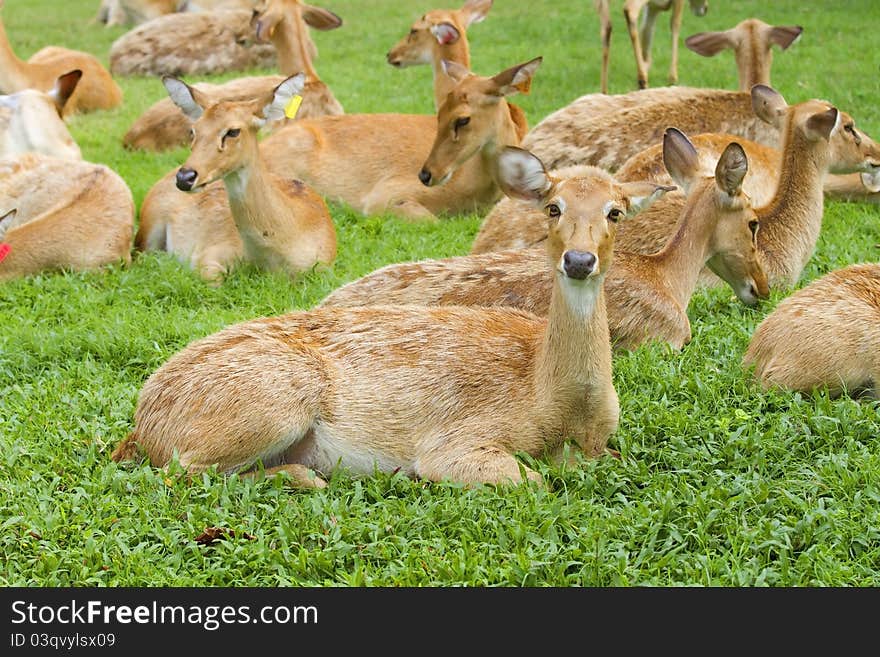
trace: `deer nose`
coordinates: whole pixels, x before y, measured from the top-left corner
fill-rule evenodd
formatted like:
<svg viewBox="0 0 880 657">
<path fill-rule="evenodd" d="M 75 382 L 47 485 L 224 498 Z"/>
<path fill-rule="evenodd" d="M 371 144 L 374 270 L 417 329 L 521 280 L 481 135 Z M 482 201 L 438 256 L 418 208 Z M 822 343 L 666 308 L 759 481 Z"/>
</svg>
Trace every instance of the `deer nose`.
<svg viewBox="0 0 880 657">
<path fill-rule="evenodd" d="M 429 186 L 431 181 L 432 177 L 431 173 L 424 168 L 419 172 L 418 176 L 423 185 Z"/>
<path fill-rule="evenodd" d="M 393 52 L 389 51 L 386 56 L 387 62 L 391 65 L 396 67 L 400 67 L 400 60 L 396 58 Z"/>
<path fill-rule="evenodd" d="M 596 270 L 597 258 L 593 253 L 580 251 L 575 251 L 569 250 L 564 253 L 563 260 L 563 268 L 566 275 L 570 278 L 580 280 L 584 280 Z"/>
<path fill-rule="evenodd" d="M 183 191 L 191 191 L 197 179 L 198 174 L 194 169 L 182 168 L 176 173 L 176 186 Z"/>
</svg>

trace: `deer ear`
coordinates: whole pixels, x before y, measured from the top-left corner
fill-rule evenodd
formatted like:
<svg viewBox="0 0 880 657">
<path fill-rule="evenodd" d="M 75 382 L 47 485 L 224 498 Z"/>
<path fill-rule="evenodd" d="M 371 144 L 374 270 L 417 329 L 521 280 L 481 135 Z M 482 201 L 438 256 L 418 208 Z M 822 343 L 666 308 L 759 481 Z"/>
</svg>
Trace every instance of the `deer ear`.
<svg viewBox="0 0 880 657">
<path fill-rule="evenodd" d="M 441 61 L 441 65 L 444 72 L 453 82 L 458 83 L 471 74 L 471 72 L 463 65 L 445 59 Z"/>
<path fill-rule="evenodd" d="M 519 92 L 525 94 L 529 93 L 533 75 L 542 62 L 542 56 L 510 68 L 494 76 L 492 80 L 497 87 L 497 91 L 498 95 L 505 96 Z"/>
<path fill-rule="evenodd" d="M 663 139 L 663 162 L 668 172 L 675 182 L 687 192 L 691 186 L 700 176 L 699 155 L 691 142 L 685 134 L 679 130 L 671 127 L 665 131 Z"/>
<path fill-rule="evenodd" d="M 801 36 L 803 29 L 801 26 L 775 26 L 770 29 L 769 39 L 772 44 L 778 45 L 781 49 L 785 50 Z"/>
<path fill-rule="evenodd" d="M 171 99 L 179 109 L 183 112 L 186 117 L 192 121 L 198 120 L 204 112 L 204 105 L 199 102 L 199 95 L 197 91 L 179 79 L 171 76 L 163 76 L 162 81 Z"/>
<path fill-rule="evenodd" d="M 692 51 L 704 57 L 710 57 L 714 56 L 726 48 L 732 48 L 734 44 L 728 31 L 713 32 L 708 31 L 695 34 L 688 37 L 685 41 L 686 47 Z"/>
<path fill-rule="evenodd" d="M 504 193 L 512 198 L 531 201 L 537 204 L 545 199 L 553 185 L 551 180 L 541 160 L 528 151 L 517 147 L 508 146 L 503 149 L 497 159 L 497 170 L 499 183 Z"/>
<path fill-rule="evenodd" d="M 628 199 L 628 207 L 627 216 L 632 216 L 646 209 L 657 200 L 668 192 L 676 190 L 676 186 L 661 185 L 652 182 L 642 181 L 635 182 L 623 183 L 620 185 L 625 195 Z"/>
<path fill-rule="evenodd" d="M 468 28 L 471 24 L 483 21 L 486 17 L 493 4 L 493 0 L 468 0 L 459 11 L 464 19 L 464 25 Z"/>
<path fill-rule="evenodd" d="M 59 76 L 53 88 L 49 91 L 49 95 L 54 101 L 58 111 L 59 115 L 63 114 L 64 108 L 70 98 L 74 92 L 83 74 L 81 70 L 75 69 L 63 75 Z"/>
<path fill-rule="evenodd" d="M 264 105 L 257 115 L 258 118 L 261 118 L 268 122 L 284 119 L 286 115 L 286 109 L 296 95 L 301 93 L 305 84 L 305 73 L 298 73 L 287 78 L 276 87 L 272 93 L 272 96 L 268 103 Z"/>
<path fill-rule="evenodd" d="M 829 110 L 811 115 L 807 120 L 805 124 L 807 135 L 812 140 L 817 141 L 821 139 L 828 140 L 832 134 L 840 125 L 840 112 L 832 106 Z"/>
<path fill-rule="evenodd" d="M 433 26 L 429 29 L 440 45 L 445 45 L 457 42 L 460 38 L 460 33 L 452 23 L 444 22 Z"/>
<path fill-rule="evenodd" d="M 719 159 L 715 171 L 715 181 L 719 189 L 732 197 L 738 195 L 741 190 L 743 181 L 748 171 L 748 160 L 744 150 L 740 144 L 733 142 L 727 146 Z"/>
<path fill-rule="evenodd" d="M 753 110 L 759 118 L 769 124 L 781 129 L 783 117 L 785 116 L 787 104 L 782 95 L 771 87 L 761 84 L 756 84 L 751 89 L 751 94 Z"/>
<path fill-rule="evenodd" d="M 880 192 L 880 170 L 872 173 L 862 173 L 860 177 L 863 185 L 869 192 L 874 193 Z"/>
<path fill-rule="evenodd" d="M 302 16 L 306 24 L 315 29 L 323 31 L 327 31 L 339 28 L 342 24 L 342 19 L 337 15 L 326 9 L 305 4 L 302 4 Z"/>
</svg>

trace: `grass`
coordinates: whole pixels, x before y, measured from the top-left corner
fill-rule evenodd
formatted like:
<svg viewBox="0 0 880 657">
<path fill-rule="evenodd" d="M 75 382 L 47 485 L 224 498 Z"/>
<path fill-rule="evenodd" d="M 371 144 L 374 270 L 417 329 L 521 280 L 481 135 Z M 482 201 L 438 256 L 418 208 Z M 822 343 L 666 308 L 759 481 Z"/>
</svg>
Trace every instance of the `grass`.
<svg viewBox="0 0 880 657">
<path fill-rule="evenodd" d="M 746 309 L 723 290 L 697 294 L 690 308 L 695 340 L 679 355 L 653 344 L 615 358 L 614 378 L 621 402 L 621 424 L 611 442 L 623 456 L 561 469 L 530 461 L 550 483 L 548 491 L 525 486 L 499 491 L 420 482 L 386 474 L 357 479 L 337 472 L 323 492 L 293 493 L 279 482 L 256 482 L 208 474 L 188 484 L 177 473 L 110 462 L 109 452 L 129 431 L 139 388 L 150 374 L 184 345 L 236 321 L 313 306 L 335 287 L 390 262 L 467 253 L 480 217 L 454 217 L 438 225 L 420 226 L 381 217 L 363 217 L 333 205 L 341 250 L 332 270 L 295 281 L 243 267 L 215 290 L 166 255 L 143 254 L 132 265 L 89 274 L 49 273 L 0 286 L 0 514 L 0 585 L 196 586 L 293 585 L 880 586 L 880 421 L 876 402 L 762 391 L 743 374 L 739 362 L 755 326 L 788 292 L 778 291 L 757 309 Z M 863 130 L 880 139 L 877 66 L 869 24 L 880 19 L 880 8 L 873 0 L 713 3 L 706 18 L 685 15 L 683 33 L 726 28 L 751 15 L 776 24 L 802 24 L 805 35 L 788 52 L 776 54 L 772 80 L 789 102 L 825 97 L 853 115 Z M 469 30 L 474 70 L 485 75 L 543 54 L 530 96 L 518 97 L 532 124 L 580 95 L 598 90 L 600 49 L 597 17 L 584 0 L 524 2 L 497 0 L 487 20 Z M 317 34 L 319 72 L 349 112 L 432 111 L 429 68 L 393 70 L 383 56 L 431 2 L 326 0 L 346 23 L 337 31 Z M 185 149 L 161 155 L 125 152 L 120 139 L 135 117 L 165 93 L 158 79 L 120 79 L 126 103 L 114 111 L 75 117 L 70 126 L 87 160 L 108 164 L 124 176 L 139 203 L 153 183 L 187 157 Z M 47 43 L 88 50 L 107 61 L 110 45 L 124 30 L 91 24 L 98 0 L 8 0 L 2 14 L 15 50 L 25 58 Z M 850 262 L 877 261 L 880 227 L 877 207 L 828 202 L 821 238 L 800 285 Z M 681 49 L 681 84 L 736 88 L 735 66 L 729 53 L 707 60 Z M 632 89 L 636 73 L 622 19 L 616 11 L 610 91 Z M 661 84 L 668 64 L 669 37 L 665 19 L 658 25 L 652 81 Z M 253 535 L 202 547 L 193 540 L 207 526 L 226 527 Z"/>
</svg>

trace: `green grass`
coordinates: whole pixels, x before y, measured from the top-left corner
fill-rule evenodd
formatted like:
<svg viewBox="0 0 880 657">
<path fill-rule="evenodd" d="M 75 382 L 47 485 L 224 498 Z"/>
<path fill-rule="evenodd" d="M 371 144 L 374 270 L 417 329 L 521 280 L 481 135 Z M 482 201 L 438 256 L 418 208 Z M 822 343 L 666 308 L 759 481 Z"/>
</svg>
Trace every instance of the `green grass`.
<svg viewBox="0 0 880 657">
<path fill-rule="evenodd" d="M 333 288 L 389 262 L 467 253 L 480 217 L 459 217 L 425 227 L 381 217 L 364 218 L 333 206 L 341 250 L 332 270 L 296 281 L 242 267 L 219 289 L 210 288 L 168 256 L 149 254 L 103 273 L 42 275 L 0 286 L 0 548 L 2 585 L 567 585 L 880 586 L 880 423 L 877 403 L 761 391 L 741 371 L 739 362 L 754 328 L 784 295 L 782 291 L 753 311 L 734 302 L 727 290 L 696 295 L 690 309 L 695 339 L 680 355 L 653 345 L 615 358 L 615 383 L 621 399 L 621 424 L 611 442 L 623 455 L 563 469 L 533 462 L 549 482 L 549 489 L 469 490 L 386 475 L 358 479 L 337 472 L 328 489 L 313 493 L 293 493 L 280 484 L 206 475 L 188 484 L 177 473 L 110 462 L 110 450 L 129 431 L 138 391 L 146 378 L 182 346 L 236 321 L 313 306 Z M 880 8 L 874 0 L 713 2 L 706 18 L 685 15 L 683 34 L 728 27 L 753 15 L 771 23 L 804 25 L 804 37 L 787 52 L 776 54 L 772 81 L 790 103 L 821 96 L 853 114 L 862 129 L 880 139 L 876 47 L 869 26 L 880 20 Z M 487 75 L 543 54 L 530 95 L 518 98 L 532 123 L 599 85 L 600 44 L 593 6 L 583 0 L 520 2 L 497 0 L 487 20 L 470 28 L 474 71 Z M 320 53 L 317 69 L 349 112 L 431 112 L 432 99 L 429 68 L 393 70 L 383 55 L 433 3 L 396 0 L 326 0 L 345 22 L 339 31 L 315 34 Z M 162 155 L 125 152 L 120 138 L 139 113 L 165 93 L 157 79 L 120 79 L 127 100 L 118 110 L 73 118 L 71 128 L 87 160 L 109 164 L 130 184 L 137 203 L 162 175 L 185 159 L 186 149 Z M 110 43 L 124 31 L 91 24 L 98 0 L 8 0 L 2 14 L 17 54 L 28 56 L 47 43 L 88 50 L 107 60 Z M 829 202 L 820 242 L 800 284 L 852 262 L 877 260 L 880 228 L 878 208 Z M 681 84 L 736 88 L 735 68 L 730 53 L 708 60 L 681 49 Z M 636 73 L 622 19 L 616 10 L 610 91 L 631 90 Z M 248 532 L 255 540 L 235 539 L 204 548 L 192 540 L 209 524 Z M 668 60 L 669 31 L 663 18 L 656 37 L 653 82 L 663 83 Z"/>
</svg>

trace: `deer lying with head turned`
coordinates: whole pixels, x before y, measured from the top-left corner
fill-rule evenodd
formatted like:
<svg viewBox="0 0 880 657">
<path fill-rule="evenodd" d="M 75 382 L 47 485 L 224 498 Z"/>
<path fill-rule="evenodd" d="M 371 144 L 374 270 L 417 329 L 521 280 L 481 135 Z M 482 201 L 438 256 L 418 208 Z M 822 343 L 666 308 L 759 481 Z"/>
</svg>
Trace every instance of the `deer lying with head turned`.
<svg viewBox="0 0 880 657">
<path fill-rule="evenodd" d="M 874 174 L 880 166 L 880 148 L 866 135 L 856 130 L 853 118 L 824 101 L 812 100 L 789 106 L 778 92 L 769 87 L 756 84 L 751 93 L 755 114 L 783 134 L 781 169 L 776 177 L 777 187 L 771 201 L 754 209 L 762 228 L 758 235 L 759 254 L 771 286 L 791 286 L 797 281 L 816 244 L 823 214 L 823 180 L 829 170 L 838 173 L 858 171 Z M 541 232 L 534 229 L 525 211 L 501 202 L 487 217 L 474 242 L 472 253 L 526 246 L 544 239 Z M 674 212 L 664 221 L 649 221 L 642 217 L 633 218 L 619 233 L 618 242 L 620 248 L 650 254 L 663 246 L 672 234 L 675 225 Z M 674 198 L 667 197 L 660 203 L 675 202 Z M 718 281 L 707 275 L 703 282 Z"/>
<path fill-rule="evenodd" d="M 234 223 L 241 240 L 243 257 L 261 267 L 272 270 L 283 270 L 294 276 L 317 265 L 329 265 L 336 257 L 336 233 L 324 200 L 298 180 L 283 179 L 270 173 L 258 151 L 256 134 L 265 123 L 282 118 L 291 99 L 302 90 L 306 77 L 300 73 L 287 79 L 267 95 L 246 101 L 209 102 L 198 91 L 175 78 L 165 77 L 163 81 L 172 99 L 193 122 L 193 139 L 190 156 L 176 174 L 176 184 L 179 190 L 196 193 L 211 182 L 222 180 L 225 186 Z M 214 241 L 207 256 L 197 264 L 202 277 L 218 283 L 239 254 L 233 251 L 233 244 Z M 175 240 L 172 229 L 166 239 Z"/>
<path fill-rule="evenodd" d="M 247 10 L 225 10 L 223 11 L 174 13 L 160 16 L 144 23 L 127 32 L 114 41 L 110 50 L 110 70 L 114 75 L 145 76 L 213 74 L 231 71 L 275 67 L 277 59 L 275 49 L 271 44 L 256 42 L 251 25 L 252 12 Z"/>
<path fill-rule="evenodd" d="M 657 17 L 660 13 L 672 9 L 670 24 L 672 36 L 672 52 L 668 80 L 670 84 L 676 84 L 678 80 L 678 41 L 684 10 L 685 0 L 624 0 L 623 10 L 636 61 L 638 87 L 643 89 L 648 87 L 648 74 L 651 63 L 651 49 Z M 601 92 L 607 94 L 608 84 L 608 68 L 612 27 L 610 15 L 610 0 L 594 0 L 600 21 L 600 35 L 603 47 L 601 78 Z M 690 8 L 696 16 L 704 16 L 708 8 L 708 0 L 689 0 Z M 638 25 L 639 17 L 644 12 L 640 30 Z"/>
<path fill-rule="evenodd" d="M 750 369 L 765 388 L 778 387 L 809 393 L 824 389 L 832 396 L 867 393 L 875 398 L 880 397 L 880 293 L 880 264 L 869 263 L 851 265 L 824 275 L 782 301 L 761 323 L 755 331 L 743 359 L 743 367 Z"/>
<path fill-rule="evenodd" d="M 510 308 L 379 306 L 353 309 L 321 308 L 240 323 L 190 344 L 156 371 L 141 389 L 131 434 L 112 453 L 115 461 L 133 458 L 143 449 L 153 466 L 166 466 L 174 457 L 191 473 L 214 467 L 225 472 L 247 470 L 262 461 L 267 473 L 287 472 L 302 486 L 323 486 L 308 470 L 328 473 L 340 466 L 361 474 L 396 471 L 433 481 L 449 480 L 469 485 L 518 483 L 526 479 L 540 481 L 542 476 L 516 460 L 517 452 L 566 458 L 565 442 L 573 441 L 588 458 L 602 455 L 618 422 L 619 404 L 612 380 L 612 360 L 602 283 L 612 263 L 616 211 L 624 215 L 635 202 L 617 189 L 595 189 L 591 203 L 578 216 L 551 217 L 544 261 L 553 279 L 547 319 Z M 498 156 L 498 177 L 507 192 L 529 198 L 543 208 L 556 188 L 520 151 L 505 151 Z"/>
<path fill-rule="evenodd" d="M 668 164 L 677 182 L 690 188 L 675 234 L 664 248 L 651 256 L 617 250 L 605 283 L 609 328 L 615 349 L 632 349 L 649 340 L 662 340 L 678 350 L 692 338 L 687 310 L 700 271 L 707 262 L 725 278 L 743 302 L 751 305 L 768 294 L 765 276 L 757 261 L 755 238 L 757 224 L 752 209 L 740 189 L 748 164 L 738 146 L 731 145 L 719 162 L 714 178 L 700 175 L 697 153 L 684 135 L 671 128 L 663 138 Z M 381 303 L 397 304 L 513 306 L 545 317 L 548 311 L 547 293 L 552 286 L 552 276 L 547 272 L 544 244 L 529 248 L 412 263 L 390 265 L 337 289 L 322 302 L 322 306 L 357 306 Z M 632 198 L 632 191 L 640 189 L 646 198 L 626 212 L 650 212 L 659 205 L 648 206 L 656 197 L 673 188 L 637 182 L 619 183 L 605 171 L 592 167 L 580 167 L 569 178 L 562 172 L 542 175 L 552 182 L 556 192 L 547 196 L 549 204 L 555 205 L 561 216 L 576 216 L 589 204 L 598 189 L 610 189 Z M 532 219 L 539 221 L 542 214 L 534 209 Z"/>
<path fill-rule="evenodd" d="M 62 117 L 65 105 L 69 100 L 81 78 L 81 72 L 76 70 L 59 77 L 54 87 L 49 93 L 28 89 L 6 96 L 0 96 L 0 158 L 30 152 L 34 152 L 70 160 L 81 160 L 82 156 L 78 145 L 70 134 Z"/>
<path fill-rule="evenodd" d="M 82 78 L 76 86 L 74 92 L 64 105 L 64 114 L 114 108 L 122 104 L 122 91 L 98 59 L 90 54 L 55 46 L 46 46 L 25 61 L 17 57 L 8 39 L 2 20 L 0 20 L 0 94 L 11 94 L 27 89 L 34 89 L 45 92 L 52 92 L 60 76 L 75 70 L 81 71 Z M 4 0 L 0 0 L 0 9 L 4 8 Z"/>
<path fill-rule="evenodd" d="M 116 263 L 129 263 L 134 220 L 134 203 L 131 192 L 121 177 L 107 167 L 78 160 L 63 159 L 35 153 L 0 159 L 0 240 L 4 245 L 0 259 L 0 281 L 52 270 L 89 270 Z"/>
<path fill-rule="evenodd" d="M 308 33 L 308 26 L 323 30 L 335 29 L 342 24 L 341 19 L 330 11 L 302 3 L 298 0 L 268 0 L 254 10 L 252 21 L 258 42 L 272 41 L 277 51 L 279 68 L 283 76 L 259 76 L 240 78 L 221 84 L 200 83 L 193 85 L 205 98 L 245 100 L 270 92 L 288 76 L 305 71 L 308 77 L 302 93 L 302 103 L 297 114 L 298 118 L 342 114 L 344 110 L 325 83 L 321 81 L 312 64 L 315 47 Z M 188 143 L 190 123 L 167 96 L 148 108 L 134 123 L 122 139 L 127 148 L 162 151 Z"/>
<path fill-rule="evenodd" d="M 455 83 L 443 70 L 443 61 L 452 62 L 470 70 L 471 66 L 467 30 L 470 25 L 484 20 L 492 6 L 494 0 L 467 0 L 459 10 L 433 10 L 428 12 L 412 25 L 407 36 L 400 40 L 387 54 L 387 62 L 398 69 L 416 65 L 431 64 L 433 69 L 435 110 L 442 105 Z M 528 131 L 527 119 L 522 109 L 508 101 L 512 119 L 517 124 L 520 140 Z"/>
</svg>

